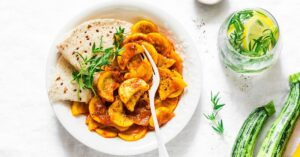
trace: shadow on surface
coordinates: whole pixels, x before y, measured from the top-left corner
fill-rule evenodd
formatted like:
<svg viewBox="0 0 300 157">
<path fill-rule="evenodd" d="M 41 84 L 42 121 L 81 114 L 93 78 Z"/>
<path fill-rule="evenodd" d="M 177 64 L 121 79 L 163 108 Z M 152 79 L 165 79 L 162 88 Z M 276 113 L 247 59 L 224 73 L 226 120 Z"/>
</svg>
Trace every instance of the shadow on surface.
<svg viewBox="0 0 300 157">
<path fill-rule="evenodd" d="M 229 5 L 230 5 L 228 0 L 224 0 L 221 2 L 217 4 L 213 5 L 206 5 L 201 3 L 196 0 L 194 0 L 194 4 L 195 10 L 198 15 L 202 15 L 202 17 L 205 17 L 205 21 L 210 22 L 215 20 L 215 17 L 224 16 L 224 20 L 226 16 L 229 16 L 229 14 L 227 13 L 229 9 Z"/>
<path fill-rule="evenodd" d="M 75 157 L 115 157 L 117 156 L 108 155 L 89 148 L 78 141 L 71 135 L 65 130 L 58 120 L 56 120 L 57 124 L 58 135 L 60 140 L 61 140 L 63 146 L 66 154 L 66 156 Z"/>
<path fill-rule="evenodd" d="M 172 140 L 167 144 L 167 148 L 168 148 L 170 156 L 173 157 L 180 157 L 184 156 L 190 147 L 194 142 L 192 142 L 196 139 L 195 137 L 198 131 L 199 126 L 201 117 L 202 116 L 201 107 L 201 101 L 203 94 L 202 95 L 203 91 L 204 93 L 203 86 L 202 84 L 201 94 L 200 98 L 198 102 L 198 105 L 196 109 L 194 114 L 191 119 L 182 131 Z M 171 150 L 173 150 L 174 151 L 169 151 Z"/>
<path fill-rule="evenodd" d="M 286 80 L 288 78 L 284 78 L 284 76 L 282 72 L 281 60 L 279 59 L 275 65 L 263 72 L 256 75 L 237 74 L 233 71 L 227 67 L 223 66 L 223 72 L 227 81 L 227 83 L 232 89 L 237 90 L 245 94 L 251 94 L 251 96 L 258 98 L 275 92 L 282 91 L 282 84 L 282 80 Z M 222 62 L 221 59 L 220 62 Z"/>
</svg>

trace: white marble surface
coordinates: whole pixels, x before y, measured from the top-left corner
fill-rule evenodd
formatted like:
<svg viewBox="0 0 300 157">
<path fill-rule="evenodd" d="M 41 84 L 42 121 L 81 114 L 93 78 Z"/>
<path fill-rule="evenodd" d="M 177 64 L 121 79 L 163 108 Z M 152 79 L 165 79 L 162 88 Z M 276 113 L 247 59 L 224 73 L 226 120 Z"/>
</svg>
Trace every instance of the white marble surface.
<svg viewBox="0 0 300 157">
<path fill-rule="evenodd" d="M 279 0 L 250 0 L 246 1 L 236 0 L 226 0 L 215 6 L 204 6 L 193 0 L 183 0 L 179 1 L 169 0 L 147 0 L 158 4 L 167 11 L 177 17 L 186 27 L 203 51 L 198 51 L 201 57 L 203 73 L 203 92 L 200 104 L 190 123 L 178 136 L 167 145 L 171 157 L 192 157 L 196 156 L 223 157 L 230 156 L 231 147 L 237 133 L 244 119 L 255 107 L 274 98 L 278 112 L 289 90 L 287 78 L 289 74 L 300 71 L 300 53 L 298 49 L 300 33 L 300 17 L 300 1 L 296 0 L 283 1 Z M 100 153 L 88 148 L 77 141 L 67 133 L 57 120 L 48 102 L 45 87 L 45 67 L 48 50 L 54 38 L 62 26 L 84 8 L 94 4 L 97 0 L 50 0 L 46 1 L 34 0 L 0 0 L 0 102 L 1 106 L 0 115 L 0 156 L 11 157 L 17 156 L 34 157 L 42 156 L 57 157 L 71 156 L 76 157 L 110 157 L 109 155 Z M 216 42 L 218 29 L 225 17 L 235 10 L 250 7 L 261 7 L 267 9 L 275 16 L 279 23 L 283 38 L 283 49 L 280 59 L 276 65 L 266 73 L 254 78 L 234 76 L 223 67 L 219 60 Z M 209 95 L 211 90 L 215 92 L 220 91 L 222 97 L 221 101 L 226 103 L 226 107 L 219 113 L 225 124 L 225 135 L 221 137 L 213 132 L 202 114 L 210 111 Z M 290 141 L 285 155 L 290 157 L 297 143 L 300 143 L 300 120 Z M 136 157 L 147 157 L 158 156 L 157 152 L 153 151 Z"/>
</svg>

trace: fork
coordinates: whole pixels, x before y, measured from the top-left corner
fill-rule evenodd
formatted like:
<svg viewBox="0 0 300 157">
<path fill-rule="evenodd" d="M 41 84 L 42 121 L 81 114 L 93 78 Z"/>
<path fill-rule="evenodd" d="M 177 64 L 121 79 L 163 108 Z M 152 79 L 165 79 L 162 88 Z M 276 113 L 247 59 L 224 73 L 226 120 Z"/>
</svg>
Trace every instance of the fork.
<svg viewBox="0 0 300 157">
<path fill-rule="evenodd" d="M 153 72 L 152 77 L 152 85 L 149 91 L 150 107 L 155 129 L 156 137 L 158 145 L 159 157 L 169 157 L 169 155 L 165 146 L 163 139 L 161 135 L 160 130 L 157 119 L 156 114 L 154 102 L 155 94 L 158 88 L 160 82 L 160 78 L 157 66 L 156 65 L 147 49 L 142 45 L 143 49 L 144 49 L 145 53 L 142 53 L 142 57 L 145 58 L 147 58 L 150 62 L 152 69 Z"/>
</svg>

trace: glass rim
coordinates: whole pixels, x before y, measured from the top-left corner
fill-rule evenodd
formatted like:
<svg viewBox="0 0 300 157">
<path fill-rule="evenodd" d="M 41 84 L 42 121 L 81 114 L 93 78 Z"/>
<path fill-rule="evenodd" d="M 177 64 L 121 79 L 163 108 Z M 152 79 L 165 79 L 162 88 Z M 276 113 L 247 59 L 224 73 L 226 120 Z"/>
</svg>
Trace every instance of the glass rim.
<svg viewBox="0 0 300 157">
<path fill-rule="evenodd" d="M 229 41 L 229 40 L 227 33 L 225 36 L 226 40 L 226 45 L 231 48 L 230 49 L 232 52 L 241 57 L 243 57 L 249 59 L 260 59 L 269 57 L 273 55 L 275 50 L 279 47 L 279 43 L 281 39 L 281 34 L 279 25 L 277 21 L 273 15 L 268 11 L 262 8 L 245 8 L 247 9 L 243 9 L 235 11 L 228 17 L 228 20 L 226 20 L 226 31 L 227 31 L 229 24 L 230 20 L 237 12 L 247 10 L 256 10 L 263 11 L 263 13 L 266 13 L 268 17 L 272 20 L 277 27 L 278 29 L 278 39 L 275 45 L 271 50 L 267 51 L 267 53 L 263 55 L 258 57 L 252 56 L 250 56 L 244 55 L 238 52 L 233 47 Z"/>
</svg>

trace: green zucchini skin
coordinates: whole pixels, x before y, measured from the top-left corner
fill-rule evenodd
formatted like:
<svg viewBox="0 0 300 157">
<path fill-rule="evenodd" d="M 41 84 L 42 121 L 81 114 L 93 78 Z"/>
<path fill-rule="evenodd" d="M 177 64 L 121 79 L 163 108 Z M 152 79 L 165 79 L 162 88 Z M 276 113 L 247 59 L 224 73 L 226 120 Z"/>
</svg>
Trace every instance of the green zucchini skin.
<svg viewBox="0 0 300 157">
<path fill-rule="evenodd" d="M 289 80 L 290 82 L 290 90 L 289 95 L 279 115 L 273 123 L 266 136 L 258 153 L 257 157 L 282 157 L 285 150 L 290 137 L 294 129 L 297 120 L 300 114 L 300 73 L 296 73 L 296 74 L 291 75 Z"/>
<path fill-rule="evenodd" d="M 273 101 L 270 102 L 264 106 L 256 108 L 248 117 L 244 122 L 239 132 L 234 145 L 231 156 L 234 157 L 252 157 L 258 135 L 262 128 L 262 127 L 269 116 L 273 115 L 275 113 L 275 109 Z"/>
</svg>

